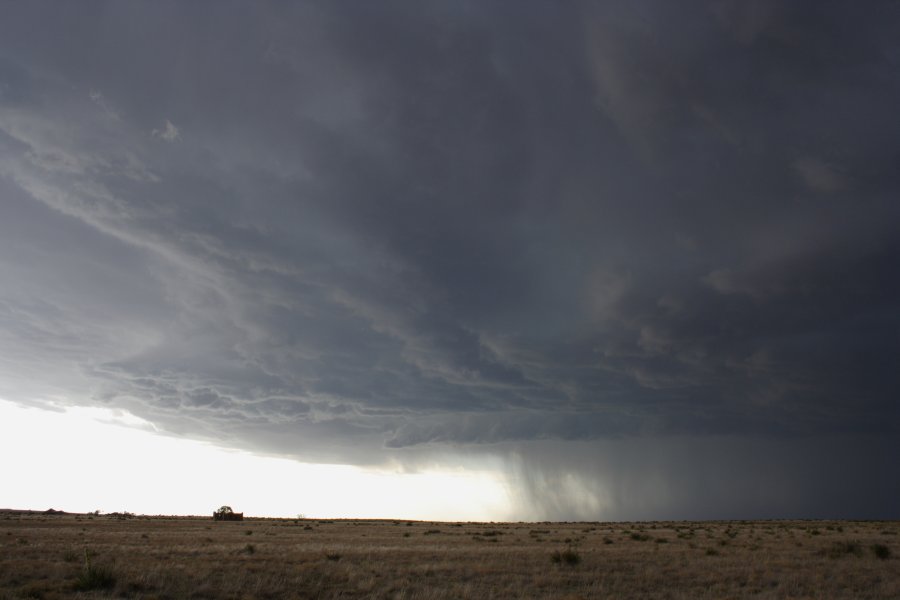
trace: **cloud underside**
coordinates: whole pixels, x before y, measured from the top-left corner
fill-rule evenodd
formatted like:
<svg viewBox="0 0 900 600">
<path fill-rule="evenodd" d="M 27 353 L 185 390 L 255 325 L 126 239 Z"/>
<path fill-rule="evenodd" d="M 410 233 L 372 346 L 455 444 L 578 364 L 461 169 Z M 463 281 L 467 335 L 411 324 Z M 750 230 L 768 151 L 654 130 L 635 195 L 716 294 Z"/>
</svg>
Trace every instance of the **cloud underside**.
<svg viewBox="0 0 900 600">
<path fill-rule="evenodd" d="M 900 317 L 898 159 L 897 9 L 885 3 L 882 16 L 829 5 L 810 21 L 803 10 L 770 3 L 754 11 L 729 2 L 690 10 L 655 2 L 610 4 L 580 10 L 529 2 L 509 15 L 489 6 L 350 7 L 319 3 L 263 10 L 246 19 L 206 7 L 96 5 L 103 17 L 19 7 L 20 17 L 0 24 L 0 396 L 22 402 L 100 404 L 126 408 L 168 431 L 271 452 L 363 463 L 409 447 L 690 436 L 800 437 L 896 433 Z M 164 28 L 178 44 L 164 43 L 152 33 Z M 134 9 L 147 30 L 134 30 Z"/>
</svg>

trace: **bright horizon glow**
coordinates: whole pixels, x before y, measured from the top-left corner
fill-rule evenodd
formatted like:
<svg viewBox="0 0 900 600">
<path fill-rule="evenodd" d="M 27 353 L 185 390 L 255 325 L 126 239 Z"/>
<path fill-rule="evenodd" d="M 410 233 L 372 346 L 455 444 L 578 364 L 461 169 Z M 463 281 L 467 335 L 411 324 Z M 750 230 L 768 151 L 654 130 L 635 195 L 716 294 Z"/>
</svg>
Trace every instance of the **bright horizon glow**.
<svg viewBox="0 0 900 600">
<path fill-rule="evenodd" d="M 0 492 L 0 507 L 39 510 L 54 509 L 75 512 L 130 512 L 138 514 L 208 515 L 224 503 L 249 516 L 295 518 L 300 514 L 312 518 L 388 518 L 453 521 L 501 521 L 507 519 L 512 501 L 500 475 L 487 471 L 439 470 L 409 473 L 342 465 L 311 464 L 218 447 L 207 443 L 154 434 L 151 424 L 127 413 L 99 408 L 59 407 L 59 411 L 23 407 L 0 399 L 0 451 L 4 457 L 4 484 Z"/>
</svg>

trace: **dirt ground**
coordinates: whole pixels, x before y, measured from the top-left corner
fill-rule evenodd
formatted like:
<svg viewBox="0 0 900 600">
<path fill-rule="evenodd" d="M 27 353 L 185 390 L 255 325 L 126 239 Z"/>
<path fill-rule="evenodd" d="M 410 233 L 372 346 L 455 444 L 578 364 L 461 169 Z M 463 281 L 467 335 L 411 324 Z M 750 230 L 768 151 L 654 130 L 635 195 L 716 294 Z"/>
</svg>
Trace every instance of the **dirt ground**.
<svg viewBox="0 0 900 600">
<path fill-rule="evenodd" d="M 459 523 L 294 519 L 249 519 L 242 522 L 213 522 L 211 518 L 135 517 L 128 515 L 52 515 L 0 512 L 0 600 L 23 598 L 104 597 L 154 599 L 207 598 L 395 598 L 399 599 L 518 598 L 900 598 L 900 522 L 798 521 L 594 523 Z"/>
</svg>

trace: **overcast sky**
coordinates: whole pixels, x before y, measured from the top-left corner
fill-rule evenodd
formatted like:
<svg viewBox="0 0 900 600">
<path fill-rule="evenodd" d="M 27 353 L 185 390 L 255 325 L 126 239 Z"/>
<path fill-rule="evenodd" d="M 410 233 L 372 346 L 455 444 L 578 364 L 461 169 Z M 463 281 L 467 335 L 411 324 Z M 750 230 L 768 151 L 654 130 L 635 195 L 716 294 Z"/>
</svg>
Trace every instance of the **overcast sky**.
<svg viewBox="0 0 900 600">
<path fill-rule="evenodd" d="M 373 468 L 389 463 L 413 469 L 498 464 L 522 518 L 900 517 L 900 174 L 900 3 L 759 0 L 556 2 L 447 0 L 420 2 L 10 2 L 0 23 L 0 397 L 23 406 L 121 408 L 170 435 L 260 454 Z"/>
</svg>

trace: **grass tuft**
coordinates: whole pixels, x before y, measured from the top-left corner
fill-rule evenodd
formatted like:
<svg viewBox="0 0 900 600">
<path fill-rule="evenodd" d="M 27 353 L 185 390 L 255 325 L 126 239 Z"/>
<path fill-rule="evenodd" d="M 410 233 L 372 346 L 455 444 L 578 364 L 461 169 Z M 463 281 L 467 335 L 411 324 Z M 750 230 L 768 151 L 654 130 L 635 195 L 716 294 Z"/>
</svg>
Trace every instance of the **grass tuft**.
<svg viewBox="0 0 900 600">
<path fill-rule="evenodd" d="M 79 557 L 78 552 L 72 549 L 68 549 L 64 551 L 62 558 L 65 562 L 72 563 L 77 561 Z"/>
<path fill-rule="evenodd" d="M 89 550 L 85 549 L 84 556 L 85 560 L 84 567 L 76 579 L 74 586 L 75 591 L 86 591 L 106 589 L 112 588 L 116 582 L 116 577 L 113 571 L 109 567 L 103 566 L 93 565 L 90 560 Z"/>
<path fill-rule="evenodd" d="M 881 544 L 872 544 L 871 549 L 874 554 L 878 559 L 885 560 L 891 557 L 892 553 L 889 547 L 885 545 Z"/>
</svg>

